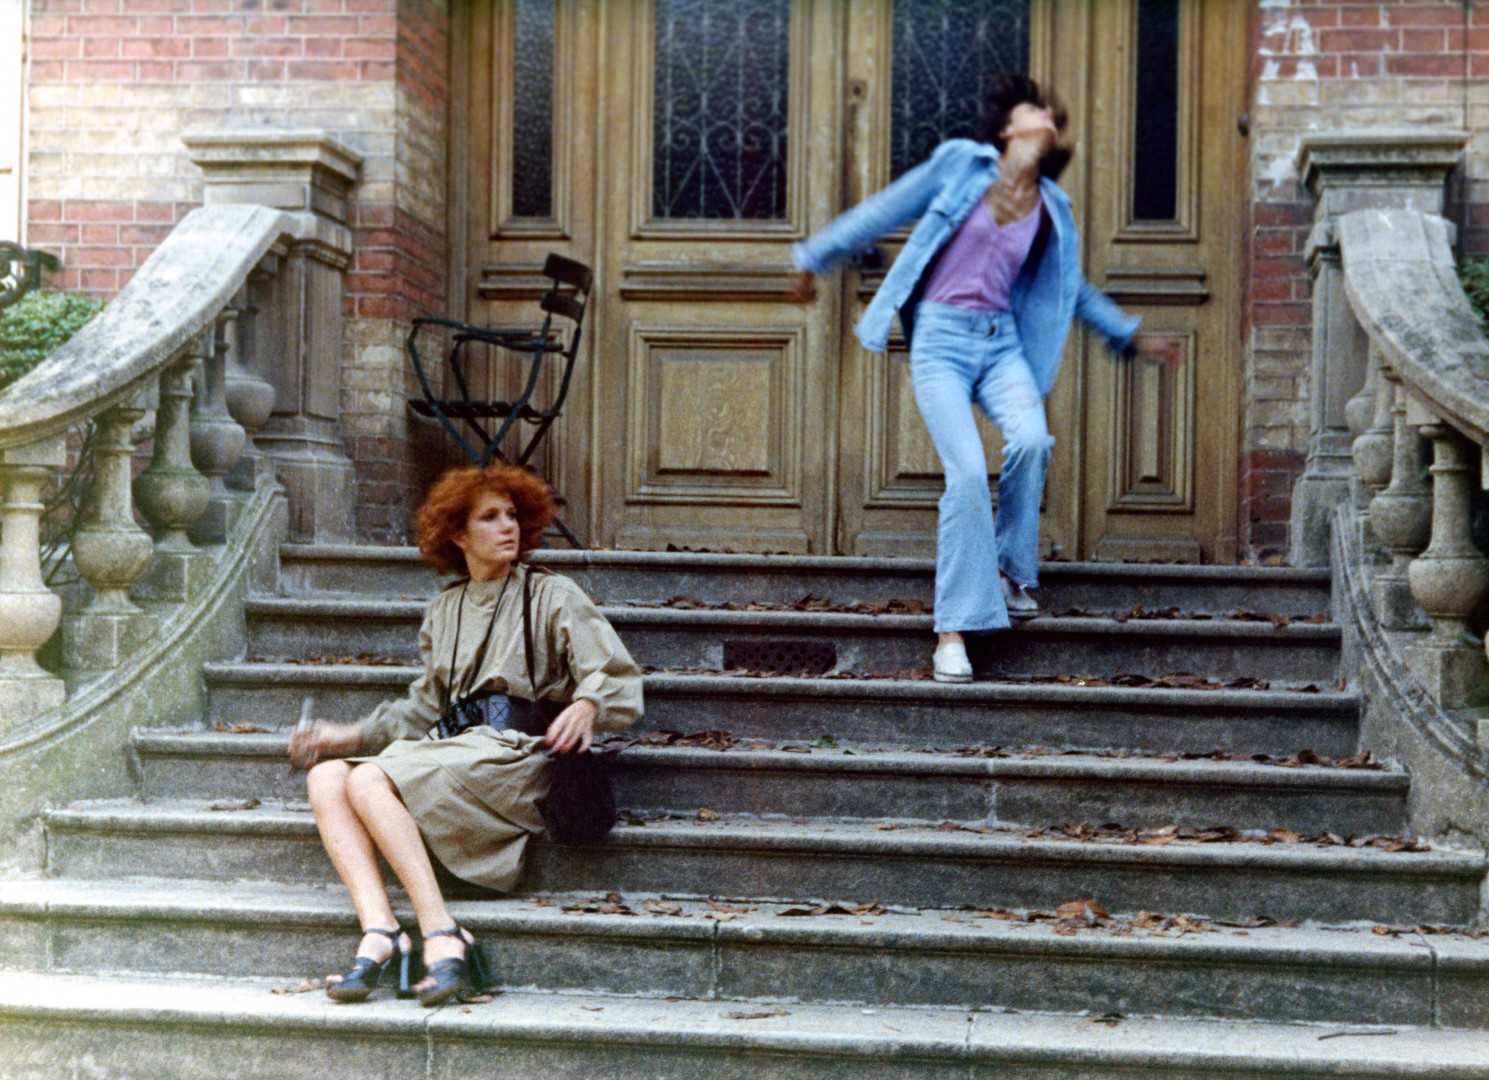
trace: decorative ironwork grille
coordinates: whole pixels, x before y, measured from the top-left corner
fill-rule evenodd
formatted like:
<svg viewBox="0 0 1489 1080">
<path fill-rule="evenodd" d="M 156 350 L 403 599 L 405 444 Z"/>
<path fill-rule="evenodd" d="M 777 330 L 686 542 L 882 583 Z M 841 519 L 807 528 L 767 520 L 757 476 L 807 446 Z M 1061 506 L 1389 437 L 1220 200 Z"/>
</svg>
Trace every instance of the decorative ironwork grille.
<svg viewBox="0 0 1489 1080">
<path fill-rule="evenodd" d="M 779 220 L 785 218 L 790 14 L 788 0 L 656 0 L 656 54 L 653 139 L 653 215 L 661 219 Z"/>
<path fill-rule="evenodd" d="M 514 217 L 551 219 L 553 215 L 553 121 L 556 0 L 515 0 L 515 79 L 513 99 L 513 164 L 512 185 Z"/>
<path fill-rule="evenodd" d="M 992 76 L 1005 72 L 1028 72 L 1031 0 L 895 0 L 893 8 L 891 102 L 891 175 L 896 178 L 926 159 L 940 142 L 955 137 L 974 137 L 985 91 Z"/>
</svg>

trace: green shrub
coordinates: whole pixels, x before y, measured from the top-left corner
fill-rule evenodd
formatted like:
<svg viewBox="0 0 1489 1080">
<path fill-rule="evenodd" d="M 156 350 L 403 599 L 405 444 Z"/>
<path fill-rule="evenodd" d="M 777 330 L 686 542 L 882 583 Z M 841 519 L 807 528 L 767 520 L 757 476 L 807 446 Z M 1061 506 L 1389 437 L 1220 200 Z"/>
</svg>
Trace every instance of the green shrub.
<svg viewBox="0 0 1489 1080">
<path fill-rule="evenodd" d="M 1489 332 L 1489 258 L 1477 257 L 1463 260 L 1459 266 L 1459 276 L 1461 284 L 1482 326 Z"/>
<path fill-rule="evenodd" d="M 103 303 L 78 294 L 39 290 L 29 294 L 0 313 L 0 389 L 31 370 L 69 339 L 99 311 Z"/>
</svg>

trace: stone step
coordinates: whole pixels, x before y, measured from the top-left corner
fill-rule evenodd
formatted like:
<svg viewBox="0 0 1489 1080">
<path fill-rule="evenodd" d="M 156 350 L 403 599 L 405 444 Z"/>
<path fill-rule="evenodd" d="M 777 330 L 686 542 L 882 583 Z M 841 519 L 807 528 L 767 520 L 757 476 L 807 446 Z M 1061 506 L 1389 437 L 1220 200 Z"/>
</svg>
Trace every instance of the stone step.
<svg viewBox="0 0 1489 1080">
<path fill-rule="evenodd" d="M 646 714 L 638 730 L 698 731 L 722 728 L 744 738 L 812 741 L 825 737 L 847 742 L 917 746 L 1042 745 L 1063 749 L 1127 748 L 1164 753 L 1223 751 L 1285 756 L 1307 748 L 1334 758 L 1350 755 L 1358 749 L 1358 697 L 1352 692 L 1191 690 L 1025 683 L 939 684 L 929 680 L 795 678 L 758 678 L 659 672 L 645 677 Z M 420 669 L 410 666 L 237 663 L 206 664 L 210 722 L 275 728 L 295 722 L 305 696 L 312 696 L 317 716 L 348 721 L 365 716 L 379 701 L 402 694 Z"/>
<path fill-rule="evenodd" d="M 1241 928 L 1199 924 L 1202 929 L 1154 931 L 1123 924 L 1056 930 L 1053 922 L 983 918 L 966 911 L 894 910 L 868 915 L 782 915 L 802 908 L 762 902 L 722 911 L 703 902 L 631 895 L 621 898 L 622 912 L 596 913 L 594 894 L 455 901 L 450 913 L 476 936 L 501 988 L 704 999 L 1009 1009 L 1024 1011 L 1489 1028 L 1489 941 L 1462 935 L 1376 934 L 1371 927 Z M 357 935 L 357 920 L 342 888 L 240 882 L 35 880 L 0 883 L 0 966 L 56 973 L 274 977 L 294 983 L 346 968 Z M 416 925 L 407 901 L 394 897 L 402 925 Z"/>
<path fill-rule="evenodd" d="M 1485 867 L 1483 854 L 1439 850 L 1417 853 L 1298 844 L 1190 843 L 1133 844 L 1034 837 L 1017 830 L 879 826 L 821 820 L 802 823 L 723 815 L 716 820 L 668 820 L 618 826 L 605 843 L 585 847 L 533 844 L 524 889 L 563 892 L 616 889 L 681 895 L 835 899 L 923 907 L 1049 907 L 1079 895 L 1097 896 L 1112 911 L 1188 912 L 1214 917 L 1469 925 L 1476 916 Z M 306 807 L 267 802 L 255 809 L 212 811 L 204 801 L 144 803 L 118 801 L 84 804 L 47 813 L 47 860 L 49 876 L 95 879 L 137 876 L 323 883 L 334 879 Z"/>
<path fill-rule="evenodd" d="M 1310 767 L 1298 769 L 1234 761 L 1172 761 L 1027 752 L 997 758 L 795 744 L 795 750 L 633 746 L 616 757 L 615 782 L 620 805 L 631 811 L 693 813 L 704 807 L 719 812 L 891 820 L 911 819 L 1037 825 L 1075 821 L 1116 822 L 1139 827 L 1223 825 L 1238 829 L 1285 828 L 1304 833 L 1391 834 L 1404 828 L 1409 779 L 1402 771 Z M 141 790 L 146 799 L 304 798 L 304 776 L 287 768 L 285 735 L 136 730 L 132 738 L 141 763 Z"/>
<path fill-rule="evenodd" d="M 933 598 L 934 561 L 929 559 L 684 553 L 672 552 L 546 550 L 534 553 L 534 560 L 574 579 L 593 596 L 611 605 L 661 601 L 680 595 L 716 601 L 793 603 L 809 593 L 843 602 Z M 1219 612 L 1237 610 L 1305 616 L 1329 610 L 1329 579 L 1327 570 L 1265 567 L 1048 562 L 1041 564 L 1039 598 L 1046 609 L 1127 610 L 1139 605 L 1151 610 L 1175 607 L 1192 611 Z M 441 582 L 411 547 L 284 544 L 280 550 L 280 591 L 290 596 L 329 592 L 428 598 Z"/>
<path fill-rule="evenodd" d="M 488 1004 L 451 1005 L 432 1011 L 382 995 L 358 1007 L 336 1005 L 319 993 L 285 994 L 274 981 L 104 977 L 18 972 L 0 974 L 0 1039 L 6 1047 L 8 1070 L 18 1077 L 88 1076 L 215 1077 L 391 1076 L 424 1078 L 492 1075 L 495 1060 L 503 1076 L 602 1076 L 615 1080 L 704 1077 L 726 1080 L 911 1080 L 941 1080 L 953 1076 L 1038 1076 L 1045 1080 L 1130 1080 L 1133 1075 L 1320 1078 L 1406 1076 L 1439 1080 L 1483 1080 L 1483 1032 L 1360 1025 L 1300 1025 L 1002 1013 L 972 1010 L 811 1005 L 745 1006 L 730 1002 L 530 993 L 506 993 Z"/>
<path fill-rule="evenodd" d="M 971 640 L 968 650 L 978 675 L 1002 676 L 1071 673 L 1101 675 L 1185 672 L 1214 677 L 1246 676 L 1297 682 L 1332 683 L 1338 675 L 1340 633 L 1338 625 L 1301 623 L 1277 627 L 1269 623 L 1226 620 L 1129 620 L 1041 616 L 1012 630 Z M 927 667 L 933 642 L 931 616 L 693 610 L 607 606 L 603 610 L 639 664 L 662 668 L 719 670 L 728 667 L 759 667 L 770 661 L 739 656 L 743 654 L 789 658 L 825 648 L 833 654 L 830 672 L 889 673 Z M 373 654 L 414 659 L 423 606 L 420 601 L 317 597 L 313 598 L 258 598 L 248 602 L 250 654 L 286 658 Z"/>
</svg>

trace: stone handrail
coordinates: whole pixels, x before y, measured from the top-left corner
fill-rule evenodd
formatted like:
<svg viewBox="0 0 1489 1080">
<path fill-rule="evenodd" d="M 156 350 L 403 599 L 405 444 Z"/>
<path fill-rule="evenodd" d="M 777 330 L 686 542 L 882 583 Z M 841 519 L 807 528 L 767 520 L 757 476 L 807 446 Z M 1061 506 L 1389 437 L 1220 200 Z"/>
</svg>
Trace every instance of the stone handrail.
<svg viewBox="0 0 1489 1080">
<path fill-rule="evenodd" d="M 1335 511 L 1334 574 L 1357 641 L 1367 713 L 1365 731 L 1375 745 L 1396 748 L 1399 758 L 1437 783 L 1425 786 L 1417 823 L 1427 832 L 1454 820 L 1456 829 L 1489 834 L 1489 681 L 1484 641 L 1478 637 L 1489 583 L 1489 560 L 1475 543 L 1472 507 L 1474 485 L 1489 486 L 1482 449 L 1489 441 L 1489 345 L 1457 277 L 1452 225 L 1439 216 L 1406 209 L 1362 209 L 1338 216 L 1334 221 L 1346 303 L 1336 318 L 1352 319 L 1362 332 L 1360 349 L 1368 363 L 1364 384 L 1346 409 L 1353 438 L 1350 498 Z"/>
<path fill-rule="evenodd" d="M 182 608 L 200 594 L 215 566 L 210 547 L 222 543 L 247 498 L 265 482 L 274 484 L 273 467 L 251 446 L 251 434 L 265 423 L 275 405 L 275 386 L 249 369 L 271 360 L 261 343 L 279 344 L 298 354 L 296 290 L 277 288 L 276 274 L 294 260 L 284 258 L 316 224 L 310 216 L 254 205 L 219 204 L 194 210 L 183 219 L 113 301 L 59 350 L 0 394 L 0 746 L 41 726 L 68 703 L 70 692 L 121 670 L 131 656 L 141 654 Z M 89 589 L 54 593 L 41 576 L 39 537 L 43 490 L 67 463 L 67 432 L 87 420 L 93 422 L 91 478 L 72 524 L 69 557 Z M 134 477 L 136 423 L 154 409 L 152 462 Z M 61 626 L 60 647 L 46 669 L 36 657 Z M 149 534 L 136 522 L 136 507 L 152 528 Z"/>
<path fill-rule="evenodd" d="M 192 210 L 172 231 L 120 293 L 104 310 L 39 366 L 0 393 L 0 450 L 25 445 L 58 433 L 137 393 L 143 383 L 163 368 L 225 308 L 266 254 L 295 231 L 290 215 L 264 207 L 245 205 L 219 205 Z"/>
</svg>

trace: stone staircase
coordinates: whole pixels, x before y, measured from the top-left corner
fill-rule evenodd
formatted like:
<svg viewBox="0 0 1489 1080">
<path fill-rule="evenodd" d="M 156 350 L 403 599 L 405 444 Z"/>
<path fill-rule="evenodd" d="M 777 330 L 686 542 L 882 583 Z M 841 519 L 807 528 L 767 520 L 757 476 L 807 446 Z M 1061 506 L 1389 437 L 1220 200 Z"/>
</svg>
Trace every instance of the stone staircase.
<svg viewBox="0 0 1489 1080">
<path fill-rule="evenodd" d="M 617 784 L 628 815 L 606 843 L 583 849 L 537 844 L 520 894 L 500 898 L 452 888 L 456 916 L 480 937 L 504 990 L 494 1001 L 426 1010 L 383 994 L 365 1006 L 334 1006 L 308 982 L 346 965 L 357 929 L 285 758 L 285 730 L 309 694 L 319 715 L 351 720 L 409 682 L 419 613 L 436 584 L 409 550 L 284 546 L 277 594 L 250 599 L 247 659 L 207 666 L 208 713 L 196 730 L 136 730 L 138 799 L 68 806 L 47 815 L 47 876 L 0 883 L 0 1076 L 560 1075 L 788 1077 L 1489 1076 L 1489 942 L 1461 930 L 1481 923 L 1486 863 L 1482 854 L 1394 840 L 1406 830 L 1412 779 L 1398 769 L 1360 767 L 1356 695 L 1339 684 L 1340 634 L 1327 620 L 1328 574 L 1285 569 L 1049 564 L 1041 597 L 1048 613 L 974 652 L 979 682 L 947 687 L 925 679 L 931 619 L 888 602 L 930 599 L 930 564 L 923 561 L 628 553 L 548 553 L 544 559 L 596 595 L 648 674 L 644 740 L 618 758 Z M 782 660 L 818 668 L 817 676 L 710 673 Z"/>
</svg>

